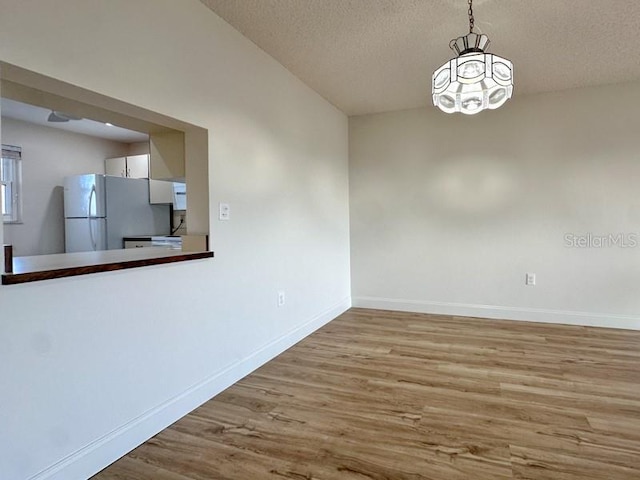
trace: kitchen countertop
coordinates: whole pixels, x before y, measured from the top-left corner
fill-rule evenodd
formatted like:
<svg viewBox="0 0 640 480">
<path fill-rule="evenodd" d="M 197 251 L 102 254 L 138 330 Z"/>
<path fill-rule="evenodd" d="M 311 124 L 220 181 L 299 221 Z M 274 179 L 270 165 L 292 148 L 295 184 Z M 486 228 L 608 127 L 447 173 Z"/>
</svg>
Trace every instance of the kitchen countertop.
<svg viewBox="0 0 640 480">
<path fill-rule="evenodd" d="M 144 248 L 98 251 L 19 257 L 13 257 L 13 274 L 2 274 L 2 284 L 6 285 L 79 275 L 132 268 L 144 266 L 178 262 L 213 257 L 213 252 L 206 251 L 200 252 L 185 252 L 171 248 L 150 247 Z"/>
</svg>

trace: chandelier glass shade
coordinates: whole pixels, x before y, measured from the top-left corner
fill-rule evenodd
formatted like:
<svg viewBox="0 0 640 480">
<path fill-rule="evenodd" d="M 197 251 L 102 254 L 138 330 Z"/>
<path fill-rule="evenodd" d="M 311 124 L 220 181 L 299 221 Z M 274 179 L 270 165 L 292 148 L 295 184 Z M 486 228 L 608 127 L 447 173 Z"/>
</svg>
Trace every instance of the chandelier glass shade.
<svg viewBox="0 0 640 480">
<path fill-rule="evenodd" d="M 513 95 L 513 65 L 509 60 L 486 52 L 489 42 L 487 35 L 472 33 L 473 23 L 472 11 L 470 7 L 470 33 L 450 41 L 450 48 L 458 55 L 443 65 L 434 72 L 432 80 L 432 92 L 434 105 L 447 113 L 459 112 L 470 115 L 475 114 L 486 109 L 495 109 L 501 106 Z"/>
</svg>

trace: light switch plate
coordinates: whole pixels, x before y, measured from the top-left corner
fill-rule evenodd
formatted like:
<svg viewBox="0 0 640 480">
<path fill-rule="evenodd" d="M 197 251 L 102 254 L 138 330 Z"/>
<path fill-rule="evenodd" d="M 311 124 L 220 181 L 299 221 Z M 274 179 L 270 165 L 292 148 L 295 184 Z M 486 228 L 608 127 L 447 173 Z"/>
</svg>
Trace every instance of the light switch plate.
<svg viewBox="0 0 640 480">
<path fill-rule="evenodd" d="M 230 205 L 226 203 L 219 203 L 219 220 L 224 221 L 229 220 L 230 218 Z"/>
</svg>

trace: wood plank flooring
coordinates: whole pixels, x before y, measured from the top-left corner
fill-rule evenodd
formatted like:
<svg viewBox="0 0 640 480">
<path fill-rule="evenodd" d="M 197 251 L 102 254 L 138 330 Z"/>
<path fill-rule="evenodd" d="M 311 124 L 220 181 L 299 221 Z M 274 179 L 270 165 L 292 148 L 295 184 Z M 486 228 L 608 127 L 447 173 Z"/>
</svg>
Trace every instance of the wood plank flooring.
<svg viewBox="0 0 640 480">
<path fill-rule="evenodd" d="M 338 480 L 423 480 L 640 480 L 640 331 L 631 331 L 368 310 L 352 309 L 96 475 L 93 480 Z"/>
</svg>

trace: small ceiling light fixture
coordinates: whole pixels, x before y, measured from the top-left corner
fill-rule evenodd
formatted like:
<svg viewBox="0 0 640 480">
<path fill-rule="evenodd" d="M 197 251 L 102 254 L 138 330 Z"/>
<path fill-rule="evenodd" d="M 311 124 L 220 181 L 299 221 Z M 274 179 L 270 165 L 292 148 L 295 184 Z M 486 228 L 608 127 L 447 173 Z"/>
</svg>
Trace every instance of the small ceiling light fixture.
<svg viewBox="0 0 640 480">
<path fill-rule="evenodd" d="M 81 120 L 82 118 L 74 115 L 57 111 L 52 110 L 47 119 L 48 122 L 61 123 L 68 122 L 71 120 Z"/>
<path fill-rule="evenodd" d="M 469 34 L 451 40 L 449 47 L 456 53 L 457 57 L 446 63 L 434 72 L 432 82 L 433 104 L 446 113 L 461 112 L 468 115 L 475 114 L 485 109 L 495 109 L 501 106 L 513 95 L 513 65 L 509 60 L 492 54 L 485 53 L 490 42 L 486 35 L 475 33 L 472 0 L 468 0 Z"/>
</svg>

